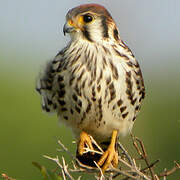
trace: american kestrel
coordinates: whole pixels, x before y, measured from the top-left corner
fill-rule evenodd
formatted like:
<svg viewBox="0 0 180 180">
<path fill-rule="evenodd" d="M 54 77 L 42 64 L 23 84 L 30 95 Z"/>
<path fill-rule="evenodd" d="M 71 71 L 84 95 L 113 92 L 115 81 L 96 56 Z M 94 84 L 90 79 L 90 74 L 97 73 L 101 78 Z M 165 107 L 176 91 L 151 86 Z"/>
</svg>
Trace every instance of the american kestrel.
<svg viewBox="0 0 180 180">
<path fill-rule="evenodd" d="M 139 65 L 131 51 L 121 39 L 116 24 L 108 11 L 103 6 L 96 4 L 85 4 L 74 8 L 69 11 L 66 16 L 66 22 L 63 29 L 64 34 L 69 34 L 71 39 L 67 46 L 58 53 L 53 60 L 48 63 L 40 77 L 37 86 L 37 90 L 40 94 L 42 98 L 42 108 L 47 112 L 53 112 L 57 113 L 59 120 L 71 127 L 78 141 L 78 152 L 80 156 L 85 152 L 84 148 L 87 144 L 93 150 L 93 146 L 89 134 L 100 144 L 105 144 L 109 143 L 104 153 L 97 163 L 101 167 L 103 172 L 109 167 L 111 162 L 115 167 L 118 162 L 118 157 L 115 147 L 117 137 L 121 135 L 125 135 L 131 131 L 135 120 L 140 109 L 142 100 L 145 96 L 145 89 L 142 74 Z"/>
</svg>

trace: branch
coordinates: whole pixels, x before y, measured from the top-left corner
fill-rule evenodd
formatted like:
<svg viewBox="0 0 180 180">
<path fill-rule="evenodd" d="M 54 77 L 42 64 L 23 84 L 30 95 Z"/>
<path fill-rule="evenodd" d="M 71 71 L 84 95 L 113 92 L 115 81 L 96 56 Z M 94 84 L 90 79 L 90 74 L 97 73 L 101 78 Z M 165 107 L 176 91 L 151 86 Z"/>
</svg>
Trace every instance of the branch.
<svg viewBox="0 0 180 180">
<path fill-rule="evenodd" d="M 166 177 L 172 174 L 176 171 L 180 169 L 180 165 L 176 162 L 175 163 L 175 167 L 167 171 L 167 170 L 164 171 L 158 175 L 154 172 L 154 169 L 155 165 L 160 161 L 158 160 L 154 161 L 153 163 L 149 163 L 147 152 L 143 143 L 140 139 L 134 136 L 130 136 L 132 137 L 133 145 L 140 158 L 132 157 L 127 150 L 123 146 L 120 142 L 117 142 L 117 144 L 119 155 L 123 155 L 126 157 L 122 159 L 121 156 L 117 157 L 120 163 L 125 166 L 121 166 L 121 170 L 120 168 L 114 168 L 112 165 L 107 169 L 105 174 L 103 174 L 101 169 L 96 162 L 94 162 L 96 166 L 97 167 L 93 167 L 82 164 L 68 149 L 59 139 L 58 143 L 62 149 L 57 151 L 63 151 L 65 152 L 71 157 L 72 161 L 72 167 L 69 167 L 66 163 L 64 157 L 62 157 L 62 163 L 60 163 L 58 156 L 54 158 L 47 156 L 43 156 L 53 161 L 57 164 L 61 171 L 61 175 L 64 180 L 67 178 L 71 180 L 74 180 L 73 173 L 79 173 L 80 175 L 78 178 L 78 180 L 81 178 L 82 174 L 86 174 L 89 173 L 93 175 L 96 179 L 100 180 L 104 180 L 106 179 L 111 180 L 117 177 L 118 176 L 122 176 L 124 180 L 132 179 L 137 180 L 141 179 L 148 180 L 159 180 L 159 178 L 164 177 L 164 180 L 166 179 Z M 85 153 L 93 152 L 96 154 L 103 154 L 104 151 L 102 149 L 93 138 L 93 137 L 90 136 L 91 140 L 94 145 L 96 150 L 92 150 L 87 147 L 85 149 Z M 138 163 L 138 167 L 137 164 L 136 160 L 138 160 L 139 159 L 144 160 L 146 165 L 145 167 L 142 167 L 142 164 Z"/>
<path fill-rule="evenodd" d="M 174 173 L 175 171 L 180 170 L 180 164 L 175 161 L 174 160 L 175 166 L 171 169 L 167 171 L 168 170 L 166 170 L 158 175 L 158 177 L 165 177 L 170 175 Z"/>
<path fill-rule="evenodd" d="M 147 153 L 144 146 L 143 142 L 138 138 L 134 136 L 132 136 L 133 141 L 133 145 L 134 145 L 137 151 L 141 158 L 142 160 L 143 158 L 150 172 L 152 179 L 153 180 L 155 180 L 155 174 L 153 169 L 150 165 L 147 155 Z M 141 148 L 141 150 L 140 150 L 138 145 L 137 142 L 138 142 Z"/>
<path fill-rule="evenodd" d="M 56 158 L 54 158 L 44 155 L 44 157 L 53 161 L 59 166 L 62 172 L 63 178 L 65 180 L 66 180 L 66 177 L 68 177 L 68 179 L 73 180 L 75 179 L 69 174 L 68 169 L 68 165 L 65 164 L 65 161 L 63 156 L 62 159 L 63 164 L 62 165 L 59 161 L 58 155 Z"/>
</svg>

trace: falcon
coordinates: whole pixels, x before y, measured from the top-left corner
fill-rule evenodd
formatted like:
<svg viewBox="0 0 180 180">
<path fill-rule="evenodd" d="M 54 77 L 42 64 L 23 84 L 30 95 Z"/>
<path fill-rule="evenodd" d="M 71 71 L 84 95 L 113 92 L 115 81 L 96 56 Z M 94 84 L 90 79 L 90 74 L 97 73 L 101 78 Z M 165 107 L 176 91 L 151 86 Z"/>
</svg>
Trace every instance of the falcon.
<svg viewBox="0 0 180 180">
<path fill-rule="evenodd" d="M 93 145 L 91 141 L 90 134 L 100 145 L 107 144 L 105 151 L 97 162 L 104 173 L 111 163 L 116 167 L 118 163 L 118 155 L 115 147 L 117 138 L 128 134 L 131 130 L 141 106 L 142 101 L 145 96 L 145 89 L 142 74 L 139 65 L 131 51 L 125 43 L 121 39 L 116 24 L 108 11 L 103 6 L 96 4 L 84 4 L 69 10 L 66 16 L 66 21 L 63 30 L 65 35 L 70 34 L 70 42 L 48 63 L 39 77 L 36 89 L 40 94 L 42 98 L 42 109 L 48 112 L 56 112 L 59 120 L 71 128 L 78 141 L 78 146 L 77 151 L 80 156 L 83 156 L 86 146 L 93 150 Z"/>
</svg>

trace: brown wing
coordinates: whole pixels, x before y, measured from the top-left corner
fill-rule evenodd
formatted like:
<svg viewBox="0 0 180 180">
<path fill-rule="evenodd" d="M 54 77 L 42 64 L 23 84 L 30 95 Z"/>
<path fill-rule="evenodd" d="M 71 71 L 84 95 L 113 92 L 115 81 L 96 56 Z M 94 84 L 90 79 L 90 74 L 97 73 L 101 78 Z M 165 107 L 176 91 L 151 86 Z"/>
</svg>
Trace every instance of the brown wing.
<svg viewBox="0 0 180 180">
<path fill-rule="evenodd" d="M 141 103 L 142 99 L 146 98 L 145 97 L 145 89 L 144 82 L 142 74 L 138 61 L 136 61 L 136 64 L 130 64 L 134 67 L 134 71 L 136 75 L 136 79 L 135 77 L 136 81 L 137 89 L 139 91 L 139 95 L 141 95 L 139 102 L 140 101 Z M 120 44 L 126 49 L 130 56 L 134 57 L 133 53 L 132 52 L 128 46 L 121 40 Z"/>
<path fill-rule="evenodd" d="M 47 112 L 55 112 L 57 108 L 55 97 L 55 96 L 57 92 L 57 88 L 60 90 L 58 91 L 60 94 L 61 95 L 63 94 L 63 90 L 64 86 L 62 88 L 63 76 L 60 75 L 62 70 L 62 68 L 64 65 L 64 61 L 62 57 L 64 56 L 62 56 L 67 48 L 65 48 L 57 54 L 55 58 L 47 63 L 42 73 L 41 72 L 37 82 L 36 89 L 38 91 L 42 98 L 42 109 Z M 60 102 L 59 102 L 60 104 L 62 103 Z M 58 73 L 58 77 L 57 75 Z"/>
<path fill-rule="evenodd" d="M 47 63 L 45 68 L 44 69 L 43 73 L 41 73 L 39 78 L 38 79 L 36 87 L 37 92 L 38 91 L 42 98 L 42 103 L 41 101 L 42 107 L 42 109 L 47 112 L 53 112 L 55 109 L 56 108 L 52 101 L 53 97 L 53 93 L 52 88 L 53 90 L 53 84 L 55 73 L 53 68 L 53 64 L 51 60 L 50 62 Z"/>
</svg>

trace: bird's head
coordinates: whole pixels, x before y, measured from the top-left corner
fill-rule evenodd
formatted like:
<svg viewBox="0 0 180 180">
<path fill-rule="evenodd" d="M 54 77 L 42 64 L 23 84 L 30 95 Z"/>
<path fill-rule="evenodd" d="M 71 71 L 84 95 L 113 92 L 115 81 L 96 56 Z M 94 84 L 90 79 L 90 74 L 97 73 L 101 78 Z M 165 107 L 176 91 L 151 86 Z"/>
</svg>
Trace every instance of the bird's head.
<svg viewBox="0 0 180 180">
<path fill-rule="evenodd" d="M 63 29 L 64 33 L 64 34 L 69 33 L 72 39 L 74 39 L 78 40 L 82 38 L 90 42 L 96 42 L 100 41 L 105 40 L 109 41 L 110 39 L 117 40 L 119 39 L 118 31 L 116 27 L 116 25 L 110 14 L 103 6 L 96 4 L 85 4 L 74 8 L 69 11 L 66 16 L 66 22 Z"/>
</svg>

